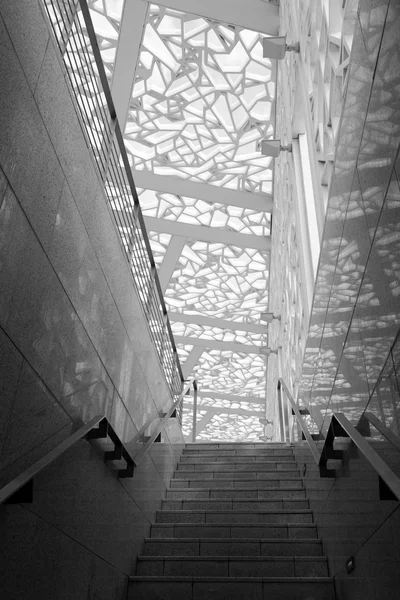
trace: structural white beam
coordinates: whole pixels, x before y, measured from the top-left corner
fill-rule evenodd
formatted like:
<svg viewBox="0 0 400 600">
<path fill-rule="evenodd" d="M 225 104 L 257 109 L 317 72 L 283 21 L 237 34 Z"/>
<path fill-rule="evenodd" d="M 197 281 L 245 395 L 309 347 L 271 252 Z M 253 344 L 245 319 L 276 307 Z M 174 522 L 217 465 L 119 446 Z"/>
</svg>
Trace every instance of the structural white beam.
<svg viewBox="0 0 400 600">
<path fill-rule="evenodd" d="M 158 272 L 161 288 L 164 295 L 175 268 L 183 249 L 186 242 L 186 238 L 181 236 L 173 236 L 171 239 L 166 252 L 164 256 L 163 261 L 160 268 Z"/>
<path fill-rule="evenodd" d="M 137 187 L 151 190 L 199 199 L 203 200 L 210 203 L 217 203 L 268 212 L 271 213 L 273 205 L 273 195 L 233 190 L 204 183 L 194 182 L 176 177 L 160 175 L 157 175 L 147 171 L 142 171 L 132 170 L 132 174 Z"/>
<path fill-rule="evenodd" d="M 212 243 L 221 243 L 227 245 L 231 245 L 243 248 L 249 248 L 264 251 L 269 251 L 271 247 L 271 241 L 270 236 L 259 236 L 242 234 L 223 229 L 177 222 L 153 217 L 144 217 L 146 230 L 186 237 L 192 240 L 197 240 Z"/>
<path fill-rule="evenodd" d="M 310 233 L 307 220 L 307 216 L 305 202 L 305 192 L 303 183 L 300 150 L 298 140 L 293 140 L 293 164 L 296 181 L 296 185 L 293 191 L 296 199 L 295 205 L 296 217 L 296 233 L 302 250 L 299 254 L 300 267 L 302 279 L 306 284 L 302 287 L 303 301 L 303 305 L 305 313 L 305 323 L 309 322 L 314 290 L 315 275 L 313 265 Z"/>
<path fill-rule="evenodd" d="M 302 106 L 304 113 L 304 122 L 308 154 L 307 158 L 309 163 L 309 170 L 313 197 L 308 199 L 309 203 L 313 202 L 315 209 L 318 226 L 319 240 L 322 240 L 324 222 L 323 205 L 321 190 L 318 174 L 318 163 L 316 153 L 314 134 L 314 129 L 311 115 L 309 98 L 308 79 L 304 61 L 300 54 L 297 63 L 298 72 L 297 75 L 297 83 L 301 96 Z"/>
<path fill-rule="evenodd" d="M 174 335 L 174 339 L 177 344 L 192 345 L 210 349 L 214 349 L 222 351 L 229 351 L 237 353 L 254 354 L 262 355 L 260 347 L 253 345 L 248 345 L 232 342 L 226 342 L 214 340 L 209 340 L 202 338 L 196 338 L 188 336 L 180 336 Z"/>
<path fill-rule="evenodd" d="M 143 32 L 146 20 L 149 3 L 143 0 L 126 0 L 124 7 L 118 40 L 118 43 L 111 87 L 111 91 L 120 127 L 122 132 L 124 131 L 131 99 L 136 69 L 138 61 Z"/>
<path fill-rule="evenodd" d="M 224 414 L 231 414 L 247 416 L 253 416 L 261 419 L 264 415 L 263 411 L 259 411 L 251 410 L 251 411 L 239 408 L 214 407 L 206 406 L 198 406 L 198 410 L 203 411 L 207 411 L 207 413 L 212 413 L 213 415 Z M 191 410 L 193 406 L 193 402 L 188 402 L 185 398 L 183 405 L 183 410 Z"/>
<path fill-rule="evenodd" d="M 191 374 L 194 368 L 197 364 L 205 349 L 199 346 L 195 346 L 190 352 L 185 362 L 181 365 L 182 371 L 184 378 L 188 378 Z"/>
<path fill-rule="evenodd" d="M 264 325 L 253 324 L 236 322 L 223 319 L 219 319 L 198 315 L 183 314 L 169 311 L 168 315 L 171 322 L 180 322 L 221 328 L 249 332 L 249 333 L 268 334 L 268 327 Z"/>
<path fill-rule="evenodd" d="M 279 26 L 279 5 L 257 0 L 201 0 L 201 3 L 197 0 L 158 0 L 157 4 L 185 12 L 221 21 L 224 23 L 236 25 L 271 35 L 277 35 Z"/>
<path fill-rule="evenodd" d="M 211 397 L 215 399 L 222 400 L 227 400 L 231 402 L 259 404 L 265 406 L 266 400 L 263 398 L 252 396 L 240 396 L 232 394 L 223 394 L 210 390 L 200 388 L 198 393 L 198 397 L 208 398 Z"/>
<path fill-rule="evenodd" d="M 197 435 L 203 431 L 210 422 L 214 416 L 214 412 L 208 411 L 196 424 L 196 429 Z M 185 441 L 190 441 L 191 437 L 191 432 L 189 435 L 185 437 Z"/>
</svg>

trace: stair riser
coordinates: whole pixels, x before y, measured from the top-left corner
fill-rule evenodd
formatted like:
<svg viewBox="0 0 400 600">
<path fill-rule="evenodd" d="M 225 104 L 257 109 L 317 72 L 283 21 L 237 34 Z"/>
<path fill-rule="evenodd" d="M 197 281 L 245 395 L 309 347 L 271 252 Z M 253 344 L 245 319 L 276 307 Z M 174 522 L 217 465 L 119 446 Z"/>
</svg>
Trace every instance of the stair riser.
<svg viewBox="0 0 400 600">
<path fill-rule="evenodd" d="M 179 540 L 151 539 L 153 540 L 146 540 L 144 546 L 144 555 L 153 556 L 243 556 L 271 556 L 275 557 L 284 556 L 303 556 L 307 557 L 318 556 L 322 556 L 322 544 L 318 541 L 299 542 L 295 540 L 285 541 L 284 540 L 262 541 L 258 540 L 244 541 L 236 539 L 232 540 Z"/>
<path fill-rule="evenodd" d="M 316 527 L 283 526 L 263 525 L 261 524 L 253 526 L 247 525 L 202 525 L 172 525 L 162 526 L 152 525 L 151 530 L 151 537 L 154 538 L 226 538 L 252 538 L 257 539 L 261 538 L 274 539 L 317 539 L 317 532 Z"/>
<path fill-rule="evenodd" d="M 183 576 L 246 577 L 328 577 L 328 561 L 319 559 L 283 558 L 278 559 L 256 558 L 250 559 L 246 558 L 232 559 L 224 558 L 218 559 L 214 557 L 209 560 L 197 558 L 193 559 L 181 557 L 175 559 L 171 558 L 149 559 L 142 557 L 138 559 L 137 575 L 158 576 Z"/>
<path fill-rule="evenodd" d="M 245 487 L 249 490 L 263 490 L 278 487 L 282 489 L 288 488 L 291 489 L 302 489 L 303 485 L 301 480 L 284 480 L 278 479 L 272 480 L 256 480 L 244 481 L 240 479 L 236 480 L 223 480 L 225 479 L 215 480 L 211 479 L 207 480 L 203 480 L 197 479 L 193 480 L 187 479 L 188 480 L 181 479 L 179 480 L 171 479 L 171 489 L 200 488 L 210 489 L 217 488 L 233 489 Z"/>
<path fill-rule="evenodd" d="M 308 509 L 309 505 L 308 500 L 288 501 L 274 500 L 276 501 L 219 501 L 197 500 L 180 501 L 164 500 L 162 503 L 162 510 L 169 510 L 234 510 L 263 511 L 286 510 Z"/>
<path fill-rule="evenodd" d="M 231 501 L 256 499 L 260 500 L 289 499 L 306 499 L 306 489 L 285 489 L 284 488 L 271 490 L 248 490 L 239 489 L 235 490 L 223 489 L 211 490 L 171 489 L 167 490 L 166 498 L 172 500 L 195 500 L 218 499 Z"/>
<path fill-rule="evenodd" d="M 288 448 L 285 443 L 274 443 L 265 444 L 258 442 L 209 442 L 199 442 L 189 442 L 185 444 L 185 450 L 210 449 L 220 449 L 224 450 L 229 449 L 245 449 L 249 448 L 254 449 L 261 450 L 265 449 L 270 451 L 273 450 L 282 450 L 286 451 L 288 450 L 292 451 L 292 448 Z"/>
<path fill-rule="evenodd" d="M 211 461 L 217 463 L 224 463 L 228 464 L 233 463 L 266 463 L 270 464 L 283 463 L 288 464 L 295 463 L 295 457 L 290 455 L 284 456 L 253 455 L 239 456 L 223 456 L 215 455 L 212 457 L 208 455 L 182 454 L 180 460 L 181 463 L 189 462 L 195 464 L 209 464 Z"/>
<path fill-rule="evenodd" d="M 272 513 L 246 512 L 234 512 L 230 511 L 224 512 L 187 512 L 189 513 L 180 512 L 158 511 L 156 518 L 156 523 L 199 523 L 210 524 L 221 523 L 233 524 L 237 523 L 266 524 L 291 524 L 295 523 L 306 524 L 312 523 L 313 518 L 312 513 Z"/>
<path fill-rule="evenodd" d="M 265 472 L 275 472 L 286 471 L 299 473 L 299 468 L 296 463 L 281 463 L 283 464 L 273 463 L 266 464 L 261 462 L 259 463 L 234 463 L 230 464 L 218 463 L 198 464 L 188 463 L 179 463 L 177 471 L 180 472 L 184 471 L 205 472 Z"/>
<path fill-rule="evenodd" d="M 249 479 L 260 480 L 295 479 L 300 477 L 298 469 L 290 472 L 264 471 L 247 471 L 241 472 L 235 471 L 219 472 L 209 471 L 205 472 L 201 471 L 191 471 L 179 470 L 174 473 L 174 479 L 218 479 L 247 480 Z"/>
<path fill-rule="evenodd" d="M 220 456 L 220 457 L 227 456 L 257 456 L 272 457 L 275 459 L 279 460 L 279 457 L 294 457 L 293 451 L 288 450 L 276 450 L 236 449 L 220 450 L 192 449 L 183 449 L 183 456 L 201 456 L 205 457 Z"/>
<path fill-rule="evenodd" d="M 281 600 L 334 600 L 334 589 L 331 582 L 288 582 L 263 582 L 259 581 L 239 582 L 184 582 L 180 581 L 168 582 L 162 580 L 153 582 L 131 582 L 128 588 L 127 600 L 211 600 L 242 600 L 246 597 L 250 600 L 271 600 L 277 598 Z"/>
</svg>

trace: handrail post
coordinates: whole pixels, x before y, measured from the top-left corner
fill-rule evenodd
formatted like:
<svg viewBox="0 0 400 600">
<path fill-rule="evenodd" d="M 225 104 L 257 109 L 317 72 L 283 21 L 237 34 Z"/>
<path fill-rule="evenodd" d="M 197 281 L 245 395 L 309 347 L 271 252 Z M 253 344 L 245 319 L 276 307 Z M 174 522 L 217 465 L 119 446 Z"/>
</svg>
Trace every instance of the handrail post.
<svg viewBox="0 0 400 600">
<path fill-rule="evenodd" d="M 278 408 L 279 418 L 280 432 L 281 442 L 285 441 L 284 438 L 284 430 L 283 415 L 282 394 L 282 388 L 281 383 L 278 379 L 277 393 L 278 399 Z"/>
<path fill-rule="evenodd" d="M 196 432 L 197 422 L 197 408 L 198 394 L 197 383 L 195 379 L 194 382 L 194 386 L 193 384 L 194 392 L 193 413 L 192 437 L 192 439 L 193 444 L 196 440 L 196 438 L 197 430 Z"/>
</svg>

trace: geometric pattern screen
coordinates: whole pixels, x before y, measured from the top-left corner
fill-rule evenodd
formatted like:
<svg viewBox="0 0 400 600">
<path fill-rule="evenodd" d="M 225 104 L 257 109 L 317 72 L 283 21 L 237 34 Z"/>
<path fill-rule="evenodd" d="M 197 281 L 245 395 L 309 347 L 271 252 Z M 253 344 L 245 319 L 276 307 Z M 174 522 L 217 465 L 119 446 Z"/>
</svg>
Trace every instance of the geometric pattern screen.
<svg viewBox="0 0 400 600">
<path fill-rule="evenodd" d="M 272 159 L 261 155 L 259 147 L 261 140 L 273 134 L 273 102 L 275 86 L 270 60 L 262 58 L 261 34 L 155 5 L 150 5 L 135 80 L 125 135 L 125 143 L 134 168 L 232 189 L 272 193 Z"/>
<path fill-rule="evenodd" d="M 132 169 L 247 193 L 273 194 L 273 159 L 261 155 L 260 140 L 273 137 L 275 129 L 275 65 L 261 55 L 263 34 L 149 3 L 124 136 L 125 145 Z M 187 237 L 165 293 L 165 302 L 170 313 L 185 315 L 185 322 L 171 320 L 173 333 L 185 341 L 177 344 L 180 359 L 183 364 L 193 348 L 191 338 L 211 343 L 205 347 L 193 371 L 205 395 L 199 396 L 198 439 L 258 440 L 263 430 L 257 417 L 264 411 L 266 358 L 257 349 L 268 344 L 266 332 L 251 329 L 260 323 L 260 313 L 268 310 L 268 287 L 270 251 L 252 243 L 252 239 L 266 239 L 271 233 L 271 211 L 231 204 L 220 202 L 146 189 L 137 189 L 144 216 L 157 220 L 157 232 L 148 227 L 150 241 L 156 264 L 160 268 L 173 236 L 163 231 L 162 223 L 166 221 L 221 231 L 214 242 Z M 89 5 L 107 75 L 111 79 L 114 64 L 123 5 L 122 0 L 89 1 Z M 239 245 L 224 242 L 224 231 L 241 235 L 250 242 Z M 184 432 L 189 434 L 191 414 L 190 398 L 186 398 L 184 416 Z M 243 345 L 247 351 L 218 348 L 220 342 Z M 215 325 L 196 324 L 198 316 L 215 319 Z M 237 330 L 237 324 L 251 327 Z M 193 323 L 187 321 L 188 315 L 193 317 Z M 218 327 L 219 319 L 226 322 Z"/>
</svg>

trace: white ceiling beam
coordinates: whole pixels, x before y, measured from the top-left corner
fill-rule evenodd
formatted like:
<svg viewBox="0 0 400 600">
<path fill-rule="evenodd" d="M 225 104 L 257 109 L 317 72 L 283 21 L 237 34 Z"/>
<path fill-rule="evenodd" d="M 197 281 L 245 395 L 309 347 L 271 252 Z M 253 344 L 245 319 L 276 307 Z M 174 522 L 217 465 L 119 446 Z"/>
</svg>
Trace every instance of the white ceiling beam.
<svg viewBox="0 0 400 600">
<path fill-rule="evenodd" d="M 141 0 L 127 0 L 124 5 L 115 60 L 111 87 L 111 91 L 120 127 L 122 132 L 124 131 L 131 99 L 137 63 L 138 63 L 141 42 L 149 5 L 148 2 Z"/>
<path fill-rule="evenodd" d="M 139 171 L 132 169 L 132 174 L 137 187 L 180 196 L 187 196 L 193 198 L 200 199 L 210 203 L 217 203 L 266 212 L 271 213 L 273 206 L 273 197 L 269 194 L 256 193 L 234 190 L 205 183 L 194 182 L 189 180 L 171 176 L 157 175 L 147 171 Z"/>
<path fill-rule="evenodd" d="M 270 35 L 277 35 L 279 27 L 279 5 L 267 2 L 263 2 L 259 0 L 201 0 L 201 3 L 197 0 L 158 0 L 157 4 L 177 10 L 213 19 L 227 23 L 254 30 Z"/>
<path fill-rule="evenodd" d="M 265 417 L 264 412 L 260 411 L 251 410 L 251 411 L 245 409 L 239 408 L 214 407 L 208 406 L 198 406 L 198 410 L 210 412 L 215 415 L 222 414 L 231 414 L 247 416 L 251 416 L 261 418 Z M 185 398 L 182 408 L 190 411 L 193 406 L 193 402 L 187 402 Z"/>
<path fill-rule="evenodd" d="M 262 355 L 260 347 L 253 345 L 247 345 L 234 342 L 228 342 L 213 340 L 209 340 L 202 338 L 196 338 L 188 336 L 180 336 L 174 335 L 174 337 L 176 344 L 192 345 L 210 349 L 214 349 L 222 351 L 229 351 L 237 353 L 254 354 Z"/>
<path fill-rule="evenodd" d="M 196 431 L 197 435 L 203 431 L 210 422 L 214 416 L 215 412 L 214 414 L 212 411 L 207 411 L 207 412 L 196 424 Z M 185 441 L 190 441 L 191 439 L 191 431 L 189 435 L 185 437 Z"/>
<path fill-rule="evenodd" d="M 250 248 L 265 251 L 269 251 L 271 247 L 271 241 L 270 236 L 262 236 L 248 235 L 234 232 L 224 229 L 195 225 L 151 217 L 144 217 L 146 230 L 186 237 L 192 240 L 197 240 L 212 243 L 221 243 L 227 245 L 231 245 L 243 248 Z"/>
<path fill-rule="evenodd" d="M 266 401 L 265 398 L 258 397 L 252 396 L 240 396 L 232 394 L 224 394 L 211 390 L 203 389 L 201 386 L 198 391 L 198 398 L 212 398 L 218 400 L 226 400 L 231 402 L 242 403 L 246 403 L 259 404 L 265 406 Z"/>
<path fill-rule="evenodd" d="M 185 362 L 181 365 L 182 371 L 184 378 L 188 378 L 191 375 L 194 368 L 197 364 L 203 353 L 205 349 L 199 346 L 195 346 L 190 352 Z"/>
<path fill-rule="evenodd" d="M 171 239 L 164 257 L 160 268 L 158 272 L 161 287 L 163 294 L 164 294 L 168 286 L 178 260 L 186 243 L 186 238 L 181 236 L 173 236 Z"/>
<path fill-rule="evenodd" d="M 181 322 L 191 324 L 201 325 L 221 328 L 249 332 L 249 333 L 268 334 L 268 327 L 264 325 L 253 324 L 236 322 L 223 319 L 219 319 L 198 315 L 183 314 L 169 311 L 168 315 L 171 322 Z"/>
</svg>

